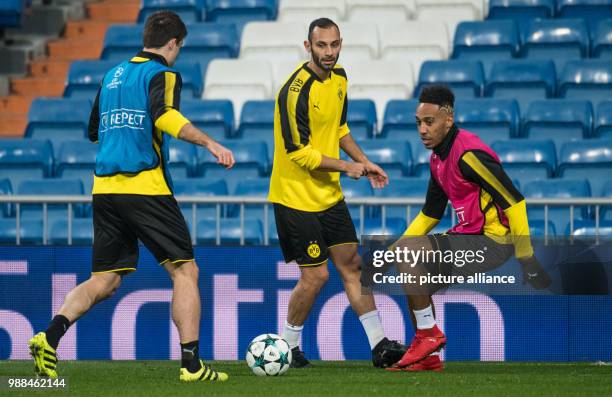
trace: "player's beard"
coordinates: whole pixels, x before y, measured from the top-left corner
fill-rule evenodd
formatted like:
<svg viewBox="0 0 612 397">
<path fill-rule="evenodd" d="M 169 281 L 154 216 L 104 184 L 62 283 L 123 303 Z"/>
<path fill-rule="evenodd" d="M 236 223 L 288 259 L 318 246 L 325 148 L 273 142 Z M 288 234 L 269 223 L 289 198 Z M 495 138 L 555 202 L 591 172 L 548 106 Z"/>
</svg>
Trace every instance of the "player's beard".
<svg viewBox="0 0 612 397">
<path fill-rule="evenodd" d="M 331 71 L 336 64 L 338 59 L 338 55 L 334 57 L 326 57 L 322 58 L 317 55 L 317 54 L 313 52 L 312 55 L 312 59 L 315 64 L 320 68 L 323 70 L 327 71 Z M 334 62 L 328 65 L 322 62 L 327 60 L 330 60 Z"/>
</svg>

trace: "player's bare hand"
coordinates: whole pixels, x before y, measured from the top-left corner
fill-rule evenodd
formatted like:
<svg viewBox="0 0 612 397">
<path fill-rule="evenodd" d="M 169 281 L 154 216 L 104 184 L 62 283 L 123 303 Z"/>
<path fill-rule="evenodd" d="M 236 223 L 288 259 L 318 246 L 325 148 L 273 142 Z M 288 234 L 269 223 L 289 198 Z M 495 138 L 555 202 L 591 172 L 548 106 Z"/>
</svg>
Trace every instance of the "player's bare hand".
<svg viewBox="0 0 612 397">
<path fill-rule="evenodd" d="M 374 163 L 367 161 L 364 165 L 367 177 L 370 181 L 372 187 L 376 189 L 380 189 L 385 187 L 389 182 L 388 176 L 381 167 Z"/>
<path fill-rule="evenodd" d="M 212 142 L 206 146 L 207 148 L 212 155 L 217 159 L 217 163 L 224 166 L 227 170 L 228 169 L 232 168 L 235 163 L 234 157 L 232 151 L 226 148 L 220 144 L 216 142 Z"/>
<path fill-rule="evenodd" d="M 358 179 L 363 176 L 366 175 L 366 172 L 364 164 L 355 162 L 347 162 L 347 166 L 346 173 L 347 176 L 353 179 Z"/>
</svg>

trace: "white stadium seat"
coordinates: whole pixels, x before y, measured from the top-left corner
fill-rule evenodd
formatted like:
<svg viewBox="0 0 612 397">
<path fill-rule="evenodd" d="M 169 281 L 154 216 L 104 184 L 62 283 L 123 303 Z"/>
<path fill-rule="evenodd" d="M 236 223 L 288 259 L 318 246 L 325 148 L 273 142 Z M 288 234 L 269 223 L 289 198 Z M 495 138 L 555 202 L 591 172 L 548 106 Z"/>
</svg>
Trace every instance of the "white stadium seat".
<svg viewBox="0 0 612 397">
<path fill-rule="evenodd" d="M 455 30 L 458 23 L 462 21 L 482 20 L 483 16 L 483 5 L 482 0 L 416 0 L 416 4 L 415 19 L 426 21 L 439 21 L 446 22 L 449 30 L 449 34 L 452 40 Z"/>
<path fill-rule="evenodd" d="M 379 61 L 367 61 L 354 64 L 347 72 L 349 85 L 348 90 L 349 101 L 352 99 L 372 99 L 376 104 L 378 120 L 383 120 L 384 110 L 388 101 L 392 99 L 405 99 L 411 97 L 414 87 L 414 76 L 410 62 Z"/>
<path fill-rule="evenodd" d="M 418 76 L 421 64 L 427 60 L 443 60 L 448 58 L 449 50 L 449 44 L 447 30 L 445 23 L 441 22 L 427 21 L 412 21 L 402 24 L 387 24 L 379 26 L 380 41 L 382 46 L 381 51 L 381 60 L 396 61 L 407 60 L 411 62 L 415 73 L 414 77 Z"/>
<path fill-rule="evenodd" d="M 278 21 L 283 22 L 292 22 L 296 21 L 308 24 L 315 19 L 322 17 L 328 17 L 336 22 L 343 20 L 345 16 L 345 0 L 281 0 L 279 6 Z"/>
<path fill-rule="evenodd" d="M 346 22 L 339 22 L 341 36 L 343 40 L 341 53 L 340 54 L 339 63 L 347 66 L 357 62 L 368 60 L 379 59 L 379 38 L 377 26 L 375 24 Z"/>
<path fill-rule="evenodd" d="M 298 61 L 308 58 L 302 42 L 307 39 L 307 28 L 304 24 L 292 23 L 268 22 L 251 22 L 246 25 L 242 34 L 240 57 L 242 59 L 255 59 L 273 61 L 286 61 L 291 60 Z"/>
<path fill-rule="evenodd" d="M 204 92 L 202 98 L 207 99 L 229 99 L 233 102 L 235 118 L 238 120 L 243 103 L 248 100 L 257 100 L 270 99 L 273 97 L 272 86 L 272 75 L 271 68 L 268 62 L 259 60 L 227 59 L 215 59 L 209 63 L 206 75 Z"/>
<path fill-rule="evenodd" d="M 385 23 L 406 21 L 412 19 L 414 12 L 414 0 L 346 0 L 347 14 L 346 20 L 354 22 L 360 21 L 367 22 L 372 22 Z"/>
<path fill-rule="evenodd" d="M 279 62 L 271 62 L 272 71 L 273 79 L 273 96 L 275 97 L 278 92 L 282 86 L 290 76 L 294 70 L 296 70 L 299 65 L 307 61 L 299 62 L 292 62 L 283 61 Z"/>
</svg>

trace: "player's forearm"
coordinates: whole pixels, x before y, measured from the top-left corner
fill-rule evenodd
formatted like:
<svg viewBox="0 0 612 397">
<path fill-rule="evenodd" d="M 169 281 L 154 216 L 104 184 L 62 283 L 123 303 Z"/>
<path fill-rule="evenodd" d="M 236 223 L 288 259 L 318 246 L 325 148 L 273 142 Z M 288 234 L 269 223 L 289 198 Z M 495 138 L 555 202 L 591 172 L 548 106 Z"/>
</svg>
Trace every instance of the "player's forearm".
<svg viewBox="0 0 612 397">
<path fill-rule="evenodd" d="M 214 140 L 206 134 L 190 123 L 183 126 L 180 130 L 177 137 L 182 140 L 204 147 L 208 147 Z"/>
<path fill-rule="evenodd" d="M 355 142 L 350 133 L 340 139 L 340 146 L 344 152 L 356 162 L 364 163 L 368 162 L 368 159 L 356 142 Z"/>
<path fill-rule="evenodd" d="M 319 171 L 332 172 L 346 172 L 348 169 L 348 164 L 346 161 L 332 158 L 322 155 L 320 165 L 315 169 Z"/>
</svg>

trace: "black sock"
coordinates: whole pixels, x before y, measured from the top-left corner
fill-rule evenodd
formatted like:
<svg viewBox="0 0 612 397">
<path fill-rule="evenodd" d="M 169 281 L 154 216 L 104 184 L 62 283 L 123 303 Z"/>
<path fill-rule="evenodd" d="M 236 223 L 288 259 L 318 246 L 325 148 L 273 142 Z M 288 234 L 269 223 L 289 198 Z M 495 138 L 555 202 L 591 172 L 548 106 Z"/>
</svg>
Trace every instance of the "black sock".
<svg viewBox="0 0 612 397">
<path fill-rule="evenodd" d="M 181 345 L 181 367 L 188 369 L 191 373 L 198 371 L 201 367 L 199 356 L 199 341 L 198 340 L 190 342 Z"/>
<path fill-rule="evenodd" d="M 47 341 L 54 349 L 56 349 L 62 336 L 66 333 L 71 324 L 69 320 L 65 316 L 61 315 L 56 315 L 52 320 L 49 325 L 45 332 Z"/>
</svg>

